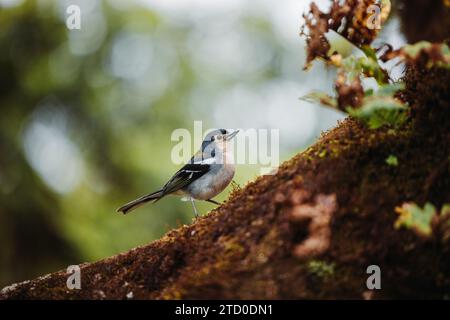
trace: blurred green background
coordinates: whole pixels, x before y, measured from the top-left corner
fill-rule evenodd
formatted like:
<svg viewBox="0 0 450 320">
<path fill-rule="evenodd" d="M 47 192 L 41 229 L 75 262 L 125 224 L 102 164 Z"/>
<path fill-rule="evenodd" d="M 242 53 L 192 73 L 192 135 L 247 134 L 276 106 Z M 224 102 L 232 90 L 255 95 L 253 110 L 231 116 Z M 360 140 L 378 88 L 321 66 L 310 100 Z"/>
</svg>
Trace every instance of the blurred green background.
<svg viewBox="0 0 450 320">
<path fill-rule="evenodd" d="M 27 279 L 86 261 L 93 261 L 148 243 L 181 224 L 190 223 L 193 217 L 191 205 L 170 197 L 125 216 L 114 212 L 119 205 L 160 187 L 180 166 L 171 162 L 171 132 L 178 128 L 193 129 L 193 120 L 202 120 L 204 128 L 274 128 L 280 130 L 280 161 L 288 159 L 311 143 L 321 132 L 335 125 L 341 114 L 302 102 L 298 98 L 312 90 L 332 91 L 333 73 L 318 63 L 308 74 L 302 71 L 305 57 L 304 42 L 299 36 L 302 13 L 310 1 L 185 0 L 159 1 L 44 1 L 0 0 L 0 286 Z M 259 174 L 259 165 L 238 165 L 235 181 L 242 186 Z M 73 3 L 81 7 L 81 30 L 70 30 L 66 27 L 67 7 Z M 198 204 L 199 211 L 205 213 L 214 208 L 211 203 Z M 352 49 L 338 37 L 334 43 L 344 51 Z M 223 200 L 228 197 L 228 189 L 216 199 Z"/>
</svg>

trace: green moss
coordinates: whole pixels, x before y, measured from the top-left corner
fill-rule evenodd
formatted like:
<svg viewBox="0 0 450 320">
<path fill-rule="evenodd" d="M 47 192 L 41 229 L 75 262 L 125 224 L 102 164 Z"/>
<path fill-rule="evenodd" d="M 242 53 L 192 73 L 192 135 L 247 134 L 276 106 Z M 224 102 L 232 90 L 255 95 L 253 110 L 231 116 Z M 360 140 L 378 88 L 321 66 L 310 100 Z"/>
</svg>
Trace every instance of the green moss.
<svg viewBox="0 0 450 320">
<path fill-rule="evenodd" d="M 324 149 L 318 154 L 319 158 L 323 158 L 327 155 L 327 151 L 328 150 Z"/>
<path fill-rule="evenodd" d="M 410 229 L 411 229 L 420 235 L 426 236 L 430 236 L 432 232 L 431 223 L 433 217 L 437 214 L 434 206 L 429 203 L 425 204 L 423 209 L 414 203 L 406 203 L 401 207 L 397 208 L 396 210 L 400 215 L 395 223 L 395 227 L 398 228 L 404 227 Z"/>
<path fill-rule="evenodd" d="M 311 274 L 315 275 L 321 278 L 328 278 L 332 276 L 334 274 L 335 270 L 335 264 L 333 263 L 328 263 L 325 261 L 315 260 L 313 260 L 309 262 L 307 266 L 308 270 Z"/>
<path fill-rule="evenodd" d="M 385 162 L 390 166 L 398 166 L 399 162 L 398 163 L 398 158 L 394 155 L 390 155 L 386 158 Z"/>
</svg>

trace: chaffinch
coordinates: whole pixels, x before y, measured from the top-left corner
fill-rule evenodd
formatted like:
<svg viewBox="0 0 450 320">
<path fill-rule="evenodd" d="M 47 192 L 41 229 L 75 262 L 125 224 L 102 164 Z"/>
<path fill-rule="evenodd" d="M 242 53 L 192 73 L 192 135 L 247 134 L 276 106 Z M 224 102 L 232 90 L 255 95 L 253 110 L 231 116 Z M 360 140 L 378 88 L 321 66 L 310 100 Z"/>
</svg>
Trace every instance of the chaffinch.
<svg viewBox="0 0 450 320">
<path fill-rule="evenodd" d="M 196 217 L 199 215 L 195 205 L 194 200 L 202 200 L 217 204 L 212 198 L 224 190 L 232 180 L 235 172 L 232 151 L 229 142 L 238 132 L 238 130 L 231 132 L 224 129 L 219 129 L 211 132 L 206 136 L 202 143 L 201 148 L 182 168 L 175 173 L 172 177 L 161 189 L 132 201 L 117 209 L 117 211 L 125 214 L 135 209 L 148 202 L 155 202 L 168 195 L 180 195 L 191 201 Z"/>
</svg>

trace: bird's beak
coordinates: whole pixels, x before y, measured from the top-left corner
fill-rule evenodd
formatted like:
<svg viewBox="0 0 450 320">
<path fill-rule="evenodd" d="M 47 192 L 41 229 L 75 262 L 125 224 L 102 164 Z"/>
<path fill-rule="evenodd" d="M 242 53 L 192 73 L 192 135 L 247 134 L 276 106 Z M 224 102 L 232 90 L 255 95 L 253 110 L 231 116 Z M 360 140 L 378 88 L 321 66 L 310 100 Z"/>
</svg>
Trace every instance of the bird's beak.
<svg viewBox="0 0 450 320">
<path fill-rule="evenodd" d="M 233 132 L 226 135 L 225 136 L 225 140 L 228 141 L 235 137 L 239 131 L 240 130 L 237 130 Z"/>
</svg>

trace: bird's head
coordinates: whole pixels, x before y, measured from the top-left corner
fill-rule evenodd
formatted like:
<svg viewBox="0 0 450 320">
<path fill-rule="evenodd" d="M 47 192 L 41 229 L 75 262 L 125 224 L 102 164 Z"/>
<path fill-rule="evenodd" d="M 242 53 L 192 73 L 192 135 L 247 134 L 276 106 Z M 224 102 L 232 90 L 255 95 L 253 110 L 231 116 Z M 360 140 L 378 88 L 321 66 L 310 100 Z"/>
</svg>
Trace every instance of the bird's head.
<svg viewBox="0 0 450 320">
<path fill-rule="evenodd" d="M 202 151 L 205 153 L 210 153 L 213 158 L 216 150 L 220 150 L 222 151 L 226 150 L 227 143 L 233 139 L 239 131 L 239 130 L 232 131 L 224 129 L 218 129 L 210 132 L 206 136 L 202 143 Z"/>
</svg>

